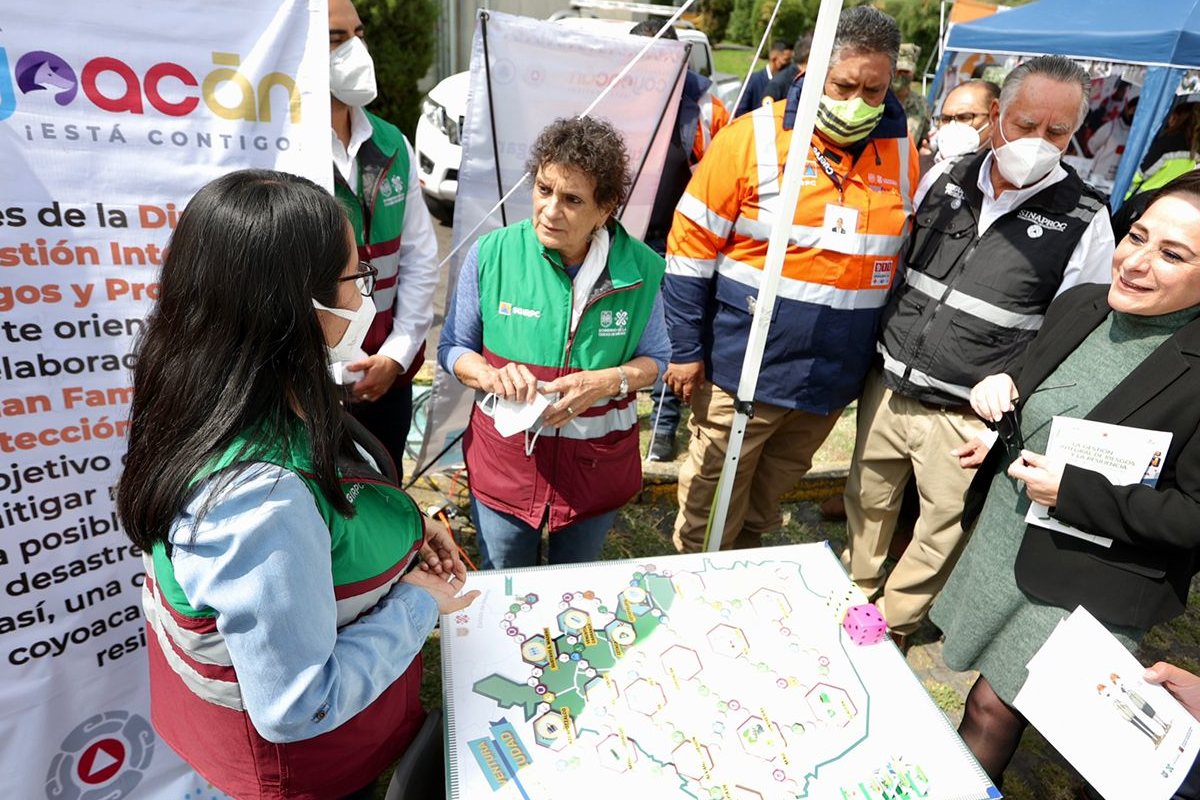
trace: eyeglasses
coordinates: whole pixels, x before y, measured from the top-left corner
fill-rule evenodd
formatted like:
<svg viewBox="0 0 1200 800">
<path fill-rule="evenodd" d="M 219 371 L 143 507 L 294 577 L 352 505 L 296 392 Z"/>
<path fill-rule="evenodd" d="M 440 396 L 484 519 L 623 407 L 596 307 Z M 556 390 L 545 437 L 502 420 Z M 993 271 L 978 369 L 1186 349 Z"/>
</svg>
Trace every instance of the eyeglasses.
<svg viewBox="0 0 1200 800">
<path fill-rule="evenodd" d="M 356 281 L 360 293 L 365 297 L 371 297 L 374 291 L 378 274 L 378 270 L 369 263 L 364 261 L 359 261 L 357 273 L 352 276 L 344 276 L 337 279 L 338 283 L 351 280 Z"/>
<path fill-rule="evenodd" d="M 1010 460 L 1015 460 L 1020 457 L 1025 445 L 1020 429 L 1015 409 L 1003 413 L 1000 419 L 994 424 L 1000 439 L 1004 443 Z"/>
<path fill-rule="evenodd" d="M 952 122 L 957 122 L 970 125 L 973 125 L 974 120 L 978 117 L 987 116 L 989 112 L 964 112 L 954 115 L 943 114 L 932 117 L 939 125 L 947 125 Z"/>
<path fill-rule="evenodd" d="M 1000 440 L 1004 442 L 1009 458 L 1015 460 L 1021 457 L 1021 451 L 1025 449 L 1025 443 L 1021 431 L 1016 409 L 1001 413 L 1001 418 L 994 425 Z M 1073 388 L 1077 384 L 1073 383 L 1040 387 L 1024 398 L 1018 398 L 1015 402 L 1019 404 L 1025 401 L 1033 395 L 1045 391 Z"/>
</svg>

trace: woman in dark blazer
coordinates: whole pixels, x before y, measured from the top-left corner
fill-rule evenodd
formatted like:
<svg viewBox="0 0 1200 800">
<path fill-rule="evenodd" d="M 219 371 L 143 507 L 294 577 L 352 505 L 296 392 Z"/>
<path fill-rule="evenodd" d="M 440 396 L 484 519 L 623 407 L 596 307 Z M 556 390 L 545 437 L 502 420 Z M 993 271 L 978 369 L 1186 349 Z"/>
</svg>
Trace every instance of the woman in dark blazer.
<svg viewBox="0 0 1200 800">
<path fill-rule="evenodd" d="M 1190 580 L 1200 561 L 1200 173 L 1191 172 L 1164 187 L 1115 250 L 1112 285 L 1082 285 L 1062 294 L 1051 306 L 1037 338 L 1031 344 L 1015 381 L 1008 375 L 989 376 L 972 390 L 972 406 L 981 417 L 994 422 L 1001 437 L 990 450 L 958 453 L 964 466 L 981 466 L 966 498 L 963 524 L 973 535 L 930 617 L 945 633 L 944 659 L 954 670 L 979 669 L 981 676 L 968 696 L 960 733 L 997 786 L 1027 723 L 1011 704 L 1027 675 L 1025 665 L 1061 619 L 1082 604 L 1132 651 L 1150 626 L 1180 615 L 1186 605 Z M 1113 486 L 1099 473 L 1055 462 L 1044 455 L 1051 419 L 1057 415 L 1172 433 L 1156 485 Z M 1049 506 L 1052 518 L 1114 541 L 1110 548 L 1023 522 L 1031 500 Z"/>
</svg>

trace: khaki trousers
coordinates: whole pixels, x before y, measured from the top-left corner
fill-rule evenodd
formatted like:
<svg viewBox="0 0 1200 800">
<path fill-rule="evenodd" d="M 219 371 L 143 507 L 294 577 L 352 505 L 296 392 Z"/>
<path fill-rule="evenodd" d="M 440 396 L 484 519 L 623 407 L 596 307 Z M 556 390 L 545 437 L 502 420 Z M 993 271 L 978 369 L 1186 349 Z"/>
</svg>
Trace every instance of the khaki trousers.
<svg viewBox="0 0 1200 800">
<path fill-rule="evenodd" d="M 811 466 L 812 457 L 839 419 L 840 410 L 825 416 L 755 402 L 755 416 L 749 420 L 744 437 L 721 546 L 723 550 L 759 546 L 763 534 L 779 527 L 781 523 L 779 508 L 781 498 Z M 691 438 L 687 460 L 680 468 L 678 490 L 680 510 L 676 520 L 673 541 L 679 552 L 698 552 L 702 550 L 710 511 L 716 499 L 718 482 L 725 459 L 735 412 L 735 396 L 709 382 L 693 393 L 689 426 Z"/>
<path fill-rule="evenodd" d="M 962 469 L 950 451 L 980 434 L 987 426 L 970 410 L 935 409 L 885 388 L 879 368 L 870 372 L 857 411 L 857 431 L 854 453 L 844 497 L 846 506 L 848 547 L 841 557 L 851 577 L 870 598 L 882 589 L 882 598 L 876 601 L 889 626 L 897 633 L 908 634 L 916 630 L 955 565 L 967 538 L 960 527 L 964 495 L 976 471 Z M 921 507 L 911 542 L 884 583 L 884 563 L 894 531 L 904 491 L 910 477 L 915 479 Z"/>
</svg>

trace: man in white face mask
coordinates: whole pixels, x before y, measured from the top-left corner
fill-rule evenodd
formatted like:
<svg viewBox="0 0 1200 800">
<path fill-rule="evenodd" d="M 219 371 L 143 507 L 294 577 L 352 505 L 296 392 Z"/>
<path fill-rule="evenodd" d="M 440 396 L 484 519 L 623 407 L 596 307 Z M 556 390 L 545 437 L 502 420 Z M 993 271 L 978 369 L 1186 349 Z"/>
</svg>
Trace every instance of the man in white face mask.
<svg viewBox="0 0 1200 800">
<path fill-rule="evenodd" d="M 374 294 L 375 311 L 359 352 L 338 351 L 342 371 L 353 377 L 350 411 L 383 443 L 399 466 L 411 420 L 412 392 L 411 379 L 424 360 L 425 339 L 432 323 L 432 301 L 437 282 L 437 245 L 431 222 L 420 193 L 416 162 L 411 145 L 396 127 L 363 109 L 376 98 L 375 68 L 366 44 L 364 26 L 351 0 L 329 0 L 331 142 L 336 194 L 346 207 L 354 228 L 359 257 L 378 271 Z"/>
<path fill-rule="evenodd" d="M 941 113 L 933 117 L 938 126 L 935 133 L 931 138 L 936 163 L 948 159 L 955 160 L 978 151 L 990 142 L 990 110 L 993 101 L 998 99 L 1000 90 L 996 84 L 984 80 L 972 79 L 961 84 L 949 92 L 943 102 Z"/>
<path fill-rule="evenodd" d="M 905 270 L 884 311 L 877 348 L 880 358 L 868 378 L 858 408 L 856 445 L 845 493 L 849 546 L 843 558 L 852 578 L 870 595 L 880 594 L 879 605 L 892 631 L 902 637 L 916 630 L 966 542 L 960 526 L 963 495 L 986 451 L 987 427 L 969 408 L 970 388 L 989 374 L 1017 374 L 1026 346 L 1035 335 L 1054 296 L 1079 283 L 1109 283 L 1114 242 L 1105 200 L 1060 159 L 1087 111 L 1090 82 L 1085 71 L 1069 59 L 1046 55 L 1015 68 L 988 110 L 988 148 L 937 163 L 920 181 L 913 229 L 900 249 Z M 883 570 L 905 484 L 912 478 L 917 484 L 921 507 L 912 540 L 889 575 Z M 971 129 L 963 142 L 973 146 L 977 133 Z"/>
<path fill-rule="evenodd" d="M 725 530 L 719 533 L 723 547 L 755 547 L 780 524 L 779 499 L 810 466 L 814 454 L 849 403 L 858 396 L 874 356 L 874 338 L 899 260 L 918 176 L 917 155 L 909 136 L 903 108 L 891 87 L 901 40 L 896 20 L 872 6 L 859 5 L 841 11 L 812 137 L 793 137 L 803 78 L 793 83 L 786 100 L 766 104 L 733 121 L 714 139 L 677 206 L 669 238 L 663 296 L 673 355 L 663 381 L 692 408 L 690 449 L 679 480 L 680 512 L 675 522 L 674 543 L 684 553 L 703 549 L 738 397 L 738 387 L 773 223 L 788 219 L 794 231 L 784 259 L 778 298 L 753 399 L 755 410 L 746 430 Z M 778 185 L 789 158 L 804 159 L 803 191 L 793 208 L 784 207 Z"/>
</svg>

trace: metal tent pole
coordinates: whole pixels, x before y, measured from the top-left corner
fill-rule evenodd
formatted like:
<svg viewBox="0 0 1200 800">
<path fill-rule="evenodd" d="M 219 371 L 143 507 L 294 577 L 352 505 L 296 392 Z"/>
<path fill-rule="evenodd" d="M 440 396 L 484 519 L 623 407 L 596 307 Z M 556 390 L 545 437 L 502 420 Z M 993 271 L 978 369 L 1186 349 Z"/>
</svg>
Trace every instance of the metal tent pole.
<svg viewBox="0 0 1200 800">
<path fill-rule="evenodd" d="M 817 111 L 828 70 L 833 42 L 843 0 L 822 0 L 814 32 L 813 45 L 800 97 L 781 189 L 781 210 L 773 221 L 764 268 L 735 402 L 735 413 L 725 460 L 718 484 L 718 496 L 711 512 L 705 538 L 705 551 L 720 550 L 747 423 L 755 411 L 753 402 L 793 221 L 802 186 L 802 177 Z"/>
</svg>

